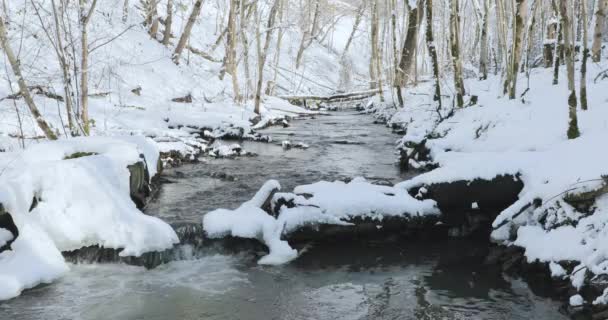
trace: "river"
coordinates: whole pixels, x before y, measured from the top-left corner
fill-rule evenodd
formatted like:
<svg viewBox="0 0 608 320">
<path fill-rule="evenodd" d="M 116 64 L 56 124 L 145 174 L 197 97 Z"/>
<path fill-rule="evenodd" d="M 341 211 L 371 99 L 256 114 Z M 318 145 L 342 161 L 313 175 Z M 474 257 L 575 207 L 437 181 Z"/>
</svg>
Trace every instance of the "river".
<svg viewBox="0 0 608 320">
<path fill-rule="evenodd" d="M 71 273 L 54 283 L 26 291 L 20 297 L 0 304 L 0 319 L 22 320 L 29 319 L 163 319 L 430 319 L 568 319 L 558 312 L 559 304 L 530 289 L 524 281 L 509 278 L 482 263 L 488 243 L 468 240 L 416 241 L 311 243 L 297 260 L 287 265 L 275 267 L 259 266 L 255 263 L 263 252 L 248 250 L 233 253 L 208 248 L 189 259 L 169 263 L 152 270 L 118 264 L 73 264 Z M 250 198 L 267 179 L 278 179 L 287 192 L 295 186 L 322 180 L 346 179 L 361 175 L 373 181 L 396 183 L 409 177 L 398 171 L 392 151 L 399 136 L 374 123 L 372 117 L 351 111 L 343 111 L 295 122 L 288 128 L 273 127 L 262 131 L 276 139 L 272 144 L 245 142 L 242 147 L 259 156 L 234 159 L 201 159 L 202 163 L 183 166 L 166 172 L 164 177 L 171 182 L 164 184 L 159 194 L 146 209 L 146 213 L 157 216 L 171 223 L 198 222 L 205 213 L 217 208 L 234 208 Z M 306 143 L 311 148 L 285 150 L 279 145 L 282 140 Z"/>
</svg>

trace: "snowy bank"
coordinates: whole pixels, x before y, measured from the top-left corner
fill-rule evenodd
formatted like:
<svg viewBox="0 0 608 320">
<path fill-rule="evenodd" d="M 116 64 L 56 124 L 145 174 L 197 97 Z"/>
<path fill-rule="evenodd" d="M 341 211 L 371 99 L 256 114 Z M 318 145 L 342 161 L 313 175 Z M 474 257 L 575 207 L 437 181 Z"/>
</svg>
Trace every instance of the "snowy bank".
<svg viewBox="0 0 608 320">
<path fill-rule="evenodd" d="M 146 252 L 169 249 L 179 240 L 171 227 L 159 219 L 145 215 L 138 210 L 131 198 L 132 173 L 128 167 L 139 163 L 147 172 L 147 179 L 155 175 L 159 153 L 154 142 L 144 138 L 133 137 L 113 138 L 89 137 L 37 144 L 21 152 L 0 154 L 0 162 L 3 168 L 0 178 L 0 202 L 11 217 L 19 233 L 9 249 L 0 254 L 0 300 L 17 296 L 22 290 L 52 281 L 67 271 L 68 267 L 60 252 L 94 245 L 121 250 L 120 256 L 138 256 Z"/>
<path fill-rule="evenodd" d="M 439 213 L 433 200 L 416 200 L 405 191 L 394 187 L 373 185 L 362 178 L 357 178 L 348 183 L 339 181 L 331 182 L 320 182 L 296 187 L 293 193 L 276 193 L 280 188 L 278 182 L 271 180 L 264 185 L 251 201 L 245 203 L 235 210 L 218 209 L 205 215 L 203 219 L 203 227 L 208 237 L 215 238 L 227 236 L 257 239 L 266 244 L 270 253 L 258 262 L 262 264 L 279 264 L 288 262 L 297 257 L 297 253 L 284 239 L 289 239 L 291 234 L 305 227 L 317 228 L 326 225 L 343 226 L 354 229 L 357 220 L 372 220 L 380 229 L 383 220 L 396 218 L 405 221 L 416 218 L 435 216 Z"/>
<path fill-rule="evenodd" d="M 570 278 L 572 287 L 582 290 L 608 274 L 608 255 L 605 243 L 608 223 L 608 153 L 605 149 L 608 132 L 607 81 L 596 77 L 604 68 L 600 64 L 590 67 L 588 90 L 589 110 L 578 110 L 578 121 L 581 137 L 569 141 L 566 134 L 568 127 L 567 83 L 563 81 L 557 86 L 552 85 L 551 69 L 531 69 L 530 89 L 516 101 L 503 97 L 501 82 L 496 76 L 486 81 L 471 80 L 466 82 L 467 92 L 475 96 L 466 99 L 477 103 L 455 110 L 450 97 L 444 98 L 442 109 L 437 109 L 432 99 L 430 82 L 405 90 L 406 107 L 397 110 L 388 103 L 382 104 L 376 99 L 368 104 L 367 110 L 394 128 L 404 132 L 400 145 L 406 166 L 416 169 L 433 169 L 396 186 L 410 192 L 436 185 L 480 180 L 491 181 L 501 176 L 517 177 L 524 185 L 514 202 L 499 212 L 493 223 L 492 241 L 504 245 L 522 247 L 528 263 L 539 262 L 564 269 L 564 277 Z M 584 301 L 593 301 L 596 297 L 584 296 Z"/>
</svg>

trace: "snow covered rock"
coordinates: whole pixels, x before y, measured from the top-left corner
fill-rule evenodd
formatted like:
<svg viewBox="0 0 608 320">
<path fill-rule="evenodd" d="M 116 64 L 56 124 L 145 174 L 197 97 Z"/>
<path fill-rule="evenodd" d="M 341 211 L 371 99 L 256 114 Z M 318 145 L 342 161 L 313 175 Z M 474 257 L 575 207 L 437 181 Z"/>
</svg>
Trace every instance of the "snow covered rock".
<svg viewBox="0 0 608 320">
<path fill-rule="evenodd" d="M 38 144 L 18 153 L 2 154 L 0 162 L 8 168 L 0 178 L 0 201 L 11 216 L 19 233 L 9 251 L 0 252 L 0 300 L 16 296 L 25 289 L 54 280 L 69 269 L 60 252 L 94 245 L 121 250 L 120 256 L 140 255 L 146 252 L 169 249 L 179 240 L 171 227 L 157 218 L 147 216 L 137 209 L 130 196 L 131 174 L 128 167 L 142 161 L 141 155 L 153 163 L 158 162 L 158 151 L 150 140 L 135 137 L 113 138 L 88 137 Z M 156 165 L 144 166 L 146 173 L 141 179 L 148 179 L 156 174 Z"/>
<path fill-rule="evenodd" d="M 288 262 L 297 257 L 297 251 L 291 248 L 286 241 L 281 240 L 282 226 L 271 216 L 265 211 L 261 209 L 270 197 L 275 191 L 280 189 L 280 184 L 276 181 L 272 180 L 265 183 L 258 193 L 249 201 L 243 204 L 235 210 L 220 209 L 207 213 L 203 218 L 203 225 L 205 233 L 212 238 L 217 238 L 228 236 L 257 239 L 263 242 L 269 249 L 269 254 L 263 257 L 259 261 L 260 264 L 280 264 Z"/>
<path fill-rule="evenodd" d="M 333 182 L 322 182 L 296 187 L 293 193 L 275 193 L 280 187 L 278 182 L 271 180 L 264 185 L 252 200 L 248 201 L 235 210 L 218 209 L 205 215 L 203 219 L 203 227 L 208 237 L 219 238 L 227 236 L 256 239 L 266 244 L 271 252 L 259 261 L 263 264 L 276 264 L 285 263 L 297 257 L 297 251 L 293 250 L 284 239 L 299 240 L 292 234 L 310 226 L 321 238 L 330 234 L 318 231 L 320 226 L 344 227 L 345 232 L 349 232 L 353 235 L 357 234 L 360 222 L 371 223 L 373 231 L 381 230 L 376 226 L 391 225 L 397 228 L 405 228 L 416 219 L 427 217 L 435 217 L 440 213 L 433 200 L 416 200 L 405 191 L 396 187 L 374 185 L 361 178 L 357 178 L 348 183 L 339 181 Z M 272 206 L 267 204 L 272 197 Z M 271 216 L 271 211 L 277 216 Z"/>
</svg>

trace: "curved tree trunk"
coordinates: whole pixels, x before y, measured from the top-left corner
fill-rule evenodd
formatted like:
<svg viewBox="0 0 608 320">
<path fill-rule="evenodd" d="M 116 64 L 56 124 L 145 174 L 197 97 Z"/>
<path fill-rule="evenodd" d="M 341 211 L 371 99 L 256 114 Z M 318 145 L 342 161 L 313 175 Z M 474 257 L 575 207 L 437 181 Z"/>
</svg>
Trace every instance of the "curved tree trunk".
<svg viewBox="0 0 608 320">
<path fill-rule="evenodd" d="M 267 22 L 266 35 L 263 49 L 258 57 L 258 77 L 256 89 L 255 100 L 255 105 L 254 110 L 256 114 L 260 114 L 260 109 L 261 97 L 263 82 L 263 72 L 270 44 L 272 37 L 272 32 L 273 28 L 279 0 L 274 0 L 272 6 L 270 10 L 269 17 Z M 260 40 L 259 28 L 257 34 L 258 44 Z"/>
<path fill-rule="evenodd" d="M 179 64 L 179 60 L 182 53 L 187 43 L 191 33 L 191 31 L 201 10 L 203 0 L 197 0 L 194 5 L 184 30 L 181 35 L 177 45 L 173 54 L 173 59 L 174 63 Z"/>
<path fill-rule="evenodd" d="M 42 116 L 34 102 L 24 78 L 21 72 L 20 65 L 18 60 L 9 44 L 5 23 L 3 18 L 0 14 L 0 44 L 7 57 L 18 83 L 22 95 L 32 115 L 40 128 L 49 140 L 56 140 L 57 136 L 51 129 Z"/>
</svg>

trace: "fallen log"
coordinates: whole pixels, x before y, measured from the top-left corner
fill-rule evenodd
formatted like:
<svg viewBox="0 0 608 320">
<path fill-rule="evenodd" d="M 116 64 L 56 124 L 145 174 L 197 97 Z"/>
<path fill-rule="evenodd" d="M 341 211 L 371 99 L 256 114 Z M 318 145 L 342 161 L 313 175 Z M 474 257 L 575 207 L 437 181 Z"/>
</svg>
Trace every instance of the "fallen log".
<svg viewBox="0 0 608 320">
<path fill-rule="evenodd" d="M 288 95 L 278 96 L 279 98 L 290 101 L 306 101 L 308 100 L 324 102 L 340 102 L 349 101 L 360 100 L 371 97 L 381 92 L 381 89 L 373 89 L 375 90 L 360 91 L 358 92 L 344 93 L 333 95 L 326 96 L 304 95 L 301 96 L 293 95 L 292 96 Z"/>
</svg>

